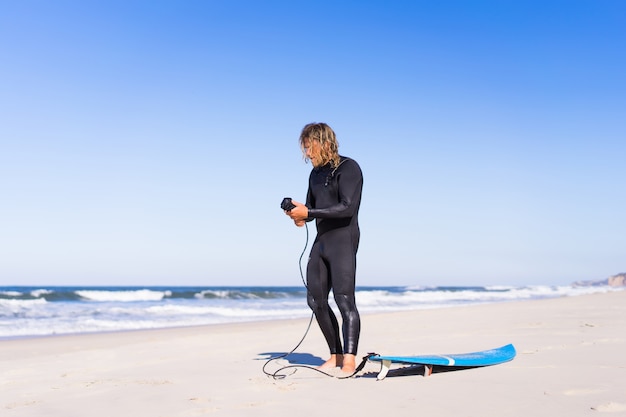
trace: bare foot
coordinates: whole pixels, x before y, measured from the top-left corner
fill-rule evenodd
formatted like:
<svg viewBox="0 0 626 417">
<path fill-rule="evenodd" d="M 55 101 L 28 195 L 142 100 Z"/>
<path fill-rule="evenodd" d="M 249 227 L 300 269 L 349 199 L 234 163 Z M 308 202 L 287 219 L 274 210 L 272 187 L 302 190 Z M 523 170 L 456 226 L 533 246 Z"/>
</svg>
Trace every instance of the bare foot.
<svg viewBox="0 0 626 417">
<path fill-rule="evenodd" d="M 321 370 L 335 368 L 341 366 L 342 366 L 343 360 L 343 355 L 335 354 L 331 354 L 330 359 L 329 359 L 323 364 L 317 367 Z"/>
<path fill-rule="evenodd" d="M 342 374 L 347 375 L 351 375 L 355 372 L 356 368 L 356 359 L 355 355 L 351 354 L 344 354 L 342 359 L 341 370 Z"/>
</svg>

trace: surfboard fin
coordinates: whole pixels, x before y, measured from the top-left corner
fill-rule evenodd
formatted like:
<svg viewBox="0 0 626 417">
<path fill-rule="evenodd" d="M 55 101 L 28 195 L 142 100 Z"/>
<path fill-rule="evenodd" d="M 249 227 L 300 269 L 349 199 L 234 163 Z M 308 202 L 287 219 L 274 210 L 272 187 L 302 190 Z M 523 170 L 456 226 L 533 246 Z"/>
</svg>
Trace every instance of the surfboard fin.
<svg viewBox="0 0 626 417">
<path fill-rule="evenodd" d="M 383 380 L 387 375 L 391 367 L 391 363 L 393 363 L 389 360 L 382 360 L 381 363 L 381 370 L 380 370 L 378 375 L 377 376 L 377 380 Z"/>
</svg>

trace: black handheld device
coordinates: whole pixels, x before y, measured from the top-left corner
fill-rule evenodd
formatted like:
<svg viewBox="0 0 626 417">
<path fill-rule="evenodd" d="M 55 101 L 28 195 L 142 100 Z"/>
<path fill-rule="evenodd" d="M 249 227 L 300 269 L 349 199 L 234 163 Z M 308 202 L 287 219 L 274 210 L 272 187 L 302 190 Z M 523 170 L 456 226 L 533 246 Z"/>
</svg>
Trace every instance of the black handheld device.
<svg viewBox="0 0 626 417">
<path fill-rule="evenodd" d="M 283 199 L 281 203 L 281 208 L 286 211 L 288 211 L 296 207 L 292 202 L 292 199 L 287 197 Z"/>
</svg>

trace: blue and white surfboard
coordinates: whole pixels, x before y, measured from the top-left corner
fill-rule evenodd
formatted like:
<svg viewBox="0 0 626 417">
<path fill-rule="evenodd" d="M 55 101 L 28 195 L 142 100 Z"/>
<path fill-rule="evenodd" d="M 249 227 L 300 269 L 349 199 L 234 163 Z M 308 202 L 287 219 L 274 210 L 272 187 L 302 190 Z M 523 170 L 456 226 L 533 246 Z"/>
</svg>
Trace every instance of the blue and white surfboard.
<svg viewBox="0 0 626 417">
<path fill-rule="evenodd" d="M 381 362 L 381 370 L 377 379 L 384 379 L 390 369 L 392 363 L 425 365 L 425 376 L 432 374 L 432 366 L 478 367 L 494 365 L 510 361 L 516 356 L 516 351 L 512 343 L 498 348 L 476 352 L 459 354 L 424 355 L 412 356 L 392 356 L 374 355 L 369 357 L 369 361 Z"/>
</svg>

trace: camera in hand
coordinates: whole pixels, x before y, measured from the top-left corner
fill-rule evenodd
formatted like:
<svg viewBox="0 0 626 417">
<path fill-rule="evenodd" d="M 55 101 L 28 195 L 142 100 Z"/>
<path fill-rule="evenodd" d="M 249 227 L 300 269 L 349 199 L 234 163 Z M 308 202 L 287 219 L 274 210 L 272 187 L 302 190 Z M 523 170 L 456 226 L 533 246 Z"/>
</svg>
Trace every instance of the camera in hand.
<svg viewBox="0 0 626 417">
<path fill-rule="evenodd" d="M 287 197 L 283 199 L 283 200 L 281 203 L 281 208 L 284 210 L 288 211 L 296 207 L 292 202 L 292 199 Z"/>
</svg>

